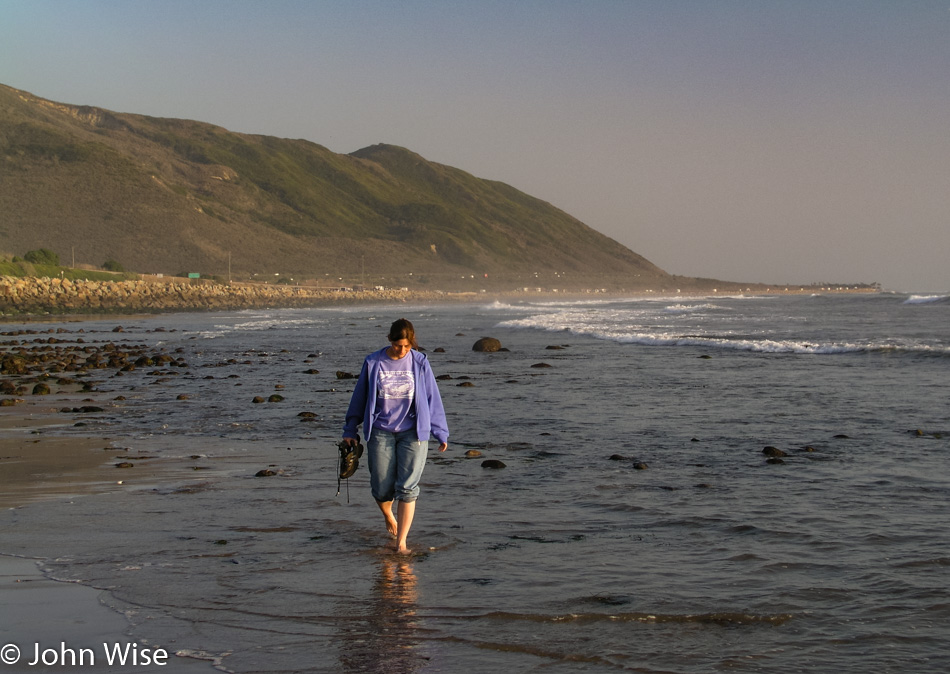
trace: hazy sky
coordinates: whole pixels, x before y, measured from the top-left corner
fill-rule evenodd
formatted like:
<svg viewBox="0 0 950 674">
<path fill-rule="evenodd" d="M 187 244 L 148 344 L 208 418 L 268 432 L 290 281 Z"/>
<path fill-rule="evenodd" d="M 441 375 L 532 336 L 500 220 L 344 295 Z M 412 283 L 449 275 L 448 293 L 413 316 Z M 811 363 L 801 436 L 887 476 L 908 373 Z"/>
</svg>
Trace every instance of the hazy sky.
<svg viewBox="0 0 950 674">
<path fill-rule="evenodd" d="M 343 154 L 380 141 L 407 147 L 429 159 L 514 186 L 554 204 L 672 273 L 751 282 L 880 282 L 890 290 L 950 292 L 950 0 L 658 0 L 432 1 L 0 0 L 0 82 L 57 101 L 151 115 L 202 120 L 241 132 L 309 139 Z"/>
</svg>

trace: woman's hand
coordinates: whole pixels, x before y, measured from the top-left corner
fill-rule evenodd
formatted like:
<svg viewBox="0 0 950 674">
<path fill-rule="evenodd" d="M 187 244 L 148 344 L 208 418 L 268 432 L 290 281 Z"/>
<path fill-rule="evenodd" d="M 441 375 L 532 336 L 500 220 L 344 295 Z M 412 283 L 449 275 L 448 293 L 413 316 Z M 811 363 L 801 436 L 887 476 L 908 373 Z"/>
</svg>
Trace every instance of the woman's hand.
<svg viewBox="0 0 950 674">
<path fill-rule="evenodd" d="M 438 450 L 441 452 L 445 452 L 447 449 L 447 442 L 443 442 L 439 444 Z"/>
</svg>

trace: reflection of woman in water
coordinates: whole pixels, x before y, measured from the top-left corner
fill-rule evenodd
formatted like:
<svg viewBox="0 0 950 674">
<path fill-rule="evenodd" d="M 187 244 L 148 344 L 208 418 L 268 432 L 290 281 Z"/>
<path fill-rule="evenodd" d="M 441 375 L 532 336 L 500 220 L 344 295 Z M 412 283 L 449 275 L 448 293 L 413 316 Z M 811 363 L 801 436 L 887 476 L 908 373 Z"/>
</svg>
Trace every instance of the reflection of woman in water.
<svg viewBox="0 0 950 674">
<path fill-rule="evenodd" d="M 417 617 L 417 579 L 411 564 L 411 558 L 387 556 L 379 560 L 379 571 L 370 596 L 366 599 L 364 615 L 358 620 L 339 621 L 341 638 L 339 656 L 343 671 L 362 674 L 411 674 L 427 667 L 429 660 L 419 649 L 423 637 Z M 354 597 L 350 601 L 363 599 Z"/>
<path fill-rule="evenodd" d="M 418 351 L 413 324 L 404 318 L 392 323 L 388 336 L 391 345 L 366 356 L 346 414 L 343 437 L 346 444 L 355 445 L 358 440 L 357 426 L 362 424 L 366 442 L 372 494 L 385 518 L 388 532 L 396 538 L 396 551 L 408 554 L 407 539 L 414 515 L 420 480 L 425 464 L 430 434 L 439 441 L 439 452 L 447 449 L 448 430 L 439 390 L 426 356 Z M 393 500 L 398 500 L 397 513 L 393 513 Z"/>
</svg>

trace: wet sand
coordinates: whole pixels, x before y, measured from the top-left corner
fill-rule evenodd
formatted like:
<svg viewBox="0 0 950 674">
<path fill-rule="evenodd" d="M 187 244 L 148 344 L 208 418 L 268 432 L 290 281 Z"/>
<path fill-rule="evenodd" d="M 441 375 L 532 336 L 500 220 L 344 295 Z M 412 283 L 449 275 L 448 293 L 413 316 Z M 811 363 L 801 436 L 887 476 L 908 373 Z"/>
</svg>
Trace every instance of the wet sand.
<svg viewBox="0 0 950 674">
<path fill-rule="evenodd" d="M 62 671 L 65 663 L 29 665 L 35 661 L 37 644 L 41 652 L 49 648 L 60 654 L 62 644 L 78 654 L 82 648 L 91 651 L 82 665 L 84 670 L 107 671 L 116 674 L 136 672 L 215 672 L 211 662 L 176 656 L 173 649 L 166 648 L 168 658 L 165 665 L 109 666 L 104 648 L 133 643 L 125 634 L 129 627 L 126 618 L 101 603 L 102 590 L 76 583 L 59 581 L 46 577 L 39 568 L 43 561 L 0 554 L 0 642 L 4 647 L 4 658 L 11 658 L 10 644 L 19 648 L 20 657 L 16 665 L 5 659 L 3 669 L 8 672 L 43 672 Z M 158 465 L 137 469 L 134 474 L 115 467 L 120 448 L 113 447 L 107 438 L 47 436 L 43 433 L 65 424 L 50 407 L 23 406 L 3 410 L 0 414 L 0 508 L 16 509 L 38 500 L 69 499 L 111 489 L 140 488 L 159 481 L 164 473 L 173 473 L 175 468 Z"/>
<path fill-rule="evenodd" d="M 0 428 L 0 450 L 0 508 L 9 508 L 21 506 L 34 500 L 76 495 L 93 491 L 105 481 L 105 466 L 111 457 L 104 449 L 109 444 L 101 439 L 53 437 L 44 437 L 27 429 Z"/>
<path fill-rule="evenodd" d="M 123 447 L 104 437 L 65 436 L 60 433 L 74 422 L 57 415 L 57 409 L 41 406 L 18 406 L 0 411 L 0 508 L 16 508 L 37 500 L 62 499 L 109 490 L 147 487 L 161 481 L 165 475 L 186 469 L 171 462 L 141 461 L 127 455 Z M 134 470 L 115 467 L 127 461 L 134 463 Z"/>
<path fill-rule="evenodd" d="M 78 668 L 81 649 L 88 649 L 83 655 L 82 669 L 117 674 L 172 672 L 216 672 L 210 662 L 176 656 L 172 650 L 158 645 L 139 644 L 139 648 L 162 649 L 169 653 L 164 665 L 108 665 L 104 648 L 113 648 L 117 645 L 136 644 L 124 635 L 129 625 L 123 616 L 102 605 L 99 598 L 103 591 L 79 584 L 52 580 L 43 575 L 37 565 L 37 560 L 0 555 L 0 594 L 2 598 L 3 616 L 0 620 L 0 643 L 4 644 L 4 658 L 15 657 L 9 649 L 14 644 L 19 650 L 20 657 L 14 665 L 4 659 L 4 672 L 50 672 L 74 669 L 71 662 L 44 665 L 42 660 L 31 666 L 36 661 L 37 643 L 41 652 L 51 648 L 60 659 L 62 645 L 76 653 Z M 52 654 L 45 660 L 52 663 Z"/>
</svg>

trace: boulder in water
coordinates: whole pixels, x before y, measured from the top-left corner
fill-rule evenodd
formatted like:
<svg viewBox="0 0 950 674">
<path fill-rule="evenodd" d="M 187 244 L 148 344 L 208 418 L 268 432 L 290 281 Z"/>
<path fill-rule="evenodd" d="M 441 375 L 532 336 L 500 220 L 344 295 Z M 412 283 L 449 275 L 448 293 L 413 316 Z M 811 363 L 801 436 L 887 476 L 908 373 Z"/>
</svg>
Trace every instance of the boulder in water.
<svg viewBox="0 0 950 674">
<path fill-rule="evenodd" d="M 496 352 L 502 349 L 500 340 L 490 337 L 484 337 L 476 341 L 471 350 L 478 352 Z"/>
<path fill-rule="evenodd" d="M 507 467 L 505 463 L 499 460 L 492 459 L 488 459 L 481 462 L 481 467 L 485 468 L 496 469 L 502 469 Z"/>
</svg>

